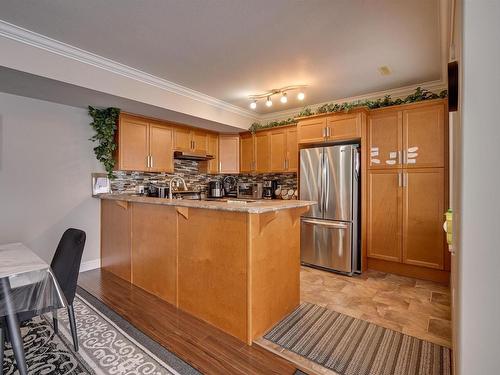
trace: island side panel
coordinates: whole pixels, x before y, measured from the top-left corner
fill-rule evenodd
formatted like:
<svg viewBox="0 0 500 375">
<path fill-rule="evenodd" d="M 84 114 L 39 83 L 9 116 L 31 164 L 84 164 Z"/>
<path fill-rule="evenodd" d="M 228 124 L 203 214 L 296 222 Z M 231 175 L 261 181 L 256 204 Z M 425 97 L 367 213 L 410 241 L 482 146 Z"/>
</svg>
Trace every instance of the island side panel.
<svg viewBox="0 0 500 375">
<path fill-rule="evenodd" d="M 211 324 L 243 341 L 247 342 L 247 228 L 246 213 L 187 208 L 179 209 L 178 224 L 178 292 L 179 308 Z"/>
<path fill-rule="evenodd" d="M 175 207 L 159 205 L 132 203 L 132 283 L 172 304 L 177 306 L 177 212 Z"/>
<path fill-rule="evenodd" d="M 249 327 L 250 335 L 252 340 L 261 336 L 300 305 L 300 216 L 304 209 L 289 209 L 270 213 L 249 215 L 249 225 L 250 269 L 251 274 L 249 286 L 251 295 L 250 300 L 251 321 Z"/>
<path fill-rule="evenodd" d="M 106 270 L 127 281 L 131 282 L 131 203 L 125 201 L 113 200 L 101 200 L 101 265 L 102 269 Z"/>
</svg>

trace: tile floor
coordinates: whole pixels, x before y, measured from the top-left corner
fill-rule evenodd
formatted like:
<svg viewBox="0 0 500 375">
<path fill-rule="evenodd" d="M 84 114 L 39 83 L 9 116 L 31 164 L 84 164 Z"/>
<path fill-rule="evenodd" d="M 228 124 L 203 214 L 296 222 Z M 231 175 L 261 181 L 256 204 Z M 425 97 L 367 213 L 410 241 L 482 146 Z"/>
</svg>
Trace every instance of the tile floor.
<svg viewBox="0 0 500 375">
<path fill-rule="evenodd" d="M 425 340 L 444 346 L 451 347 L 451 321 L 450 292 L 449 288 L 440 284 L 374 271 L 368 271 L 359 276 L 349 277 L 307 267 L 302 267 L 301 274 L 301 301 L 313 303 L 351 316 Z"/>
</svg>

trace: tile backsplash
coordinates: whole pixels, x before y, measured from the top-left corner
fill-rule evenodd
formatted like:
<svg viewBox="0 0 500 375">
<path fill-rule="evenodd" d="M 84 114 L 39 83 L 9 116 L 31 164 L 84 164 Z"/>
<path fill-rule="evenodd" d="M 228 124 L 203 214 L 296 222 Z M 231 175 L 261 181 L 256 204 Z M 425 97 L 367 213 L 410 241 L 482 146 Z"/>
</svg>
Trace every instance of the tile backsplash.
<svg viewBox="0 0 500 375">
<path fill-rule="evenodd" d="M 113 173 L 115 177 L 111 182 L 112 192 L 129 192 L 134 191 L 136 185 L 146 185 L 150 183 L 165 183 L 175 176 L 183 177 L 189 190 L 202 190 L 206 188 L 210 180 L 217 179 L 221 179 L 227 175 L 221 174 L 217 175 L 202 173 L 199 172 L 198 163 L 197 161 L 174 159 L 174 173 L 165 173 L 117 171 Z M 232 175 L 240 182 L 261 182 L 265 180 L 278 179 L 283 188 L 290 189 L 297 189 L 297 173 L 273 173 L 271 174 L 244 174 Z"/>
</svg>

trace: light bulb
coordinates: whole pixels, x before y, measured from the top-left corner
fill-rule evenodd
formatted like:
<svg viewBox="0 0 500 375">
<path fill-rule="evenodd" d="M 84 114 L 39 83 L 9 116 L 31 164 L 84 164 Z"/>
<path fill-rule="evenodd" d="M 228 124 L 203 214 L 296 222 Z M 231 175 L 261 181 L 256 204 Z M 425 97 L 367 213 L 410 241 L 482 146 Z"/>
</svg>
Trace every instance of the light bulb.
<svg viewBox="0 0 500 375">
<path fill-rule="evenodd" d="M 254 101 L 250 103 L 250 108 L 252 109 L 256 109 L 257 105 L 257 101 L 255 99 Z"/>
<path fill-rule="evenodd" d="M 287 94 L 285 93 L 283 93 L 281 98 L 280 99 L 281 103 L 285 104 L 286 102 L 287 104 Z"/>
<path fill-rule="evenodd" d="M 304 100 L 305 96 L 305 95 L 302 91 L 298 93 L 297 98 L 297 99 L 301 101 Z"/>
<path fill-rule="evenodd" d="M 272 102 L 270 97 L 268 96 L 266 101 L 266 105 L 267 107 L 271 107 L 272 106 Z"/>
</svg>

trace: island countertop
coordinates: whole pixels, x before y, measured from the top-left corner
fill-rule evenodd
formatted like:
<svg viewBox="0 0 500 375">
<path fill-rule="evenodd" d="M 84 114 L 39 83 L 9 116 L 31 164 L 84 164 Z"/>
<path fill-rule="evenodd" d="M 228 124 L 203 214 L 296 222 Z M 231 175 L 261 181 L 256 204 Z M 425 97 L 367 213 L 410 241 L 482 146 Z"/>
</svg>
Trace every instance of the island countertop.
<svg viewBox="0 0 500 375">
<path fill-rule="evenodd" d="M 140 196 L 132 194 L 101 194 L 96 197 L 102 199 L 115 200 L 131 202 L 152 204 L 192 208 L 196 208 L 225 211 L 242 212 L 257 214 L 283 210 L 310 206 L 317 203 L 313 201 L 295 200 L 281 200 L 277 199 L 273 200 L 241 200 L 228 198 L 227 201 L 215 200 L 199 200 L 179 199 L 157 198 L 144 196 Z"/>
</svg>

